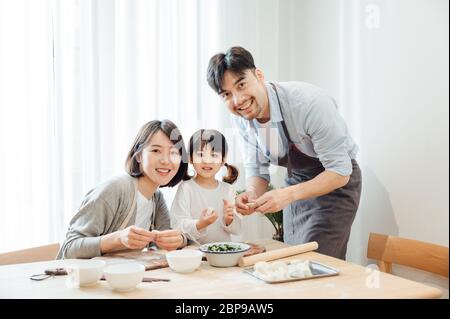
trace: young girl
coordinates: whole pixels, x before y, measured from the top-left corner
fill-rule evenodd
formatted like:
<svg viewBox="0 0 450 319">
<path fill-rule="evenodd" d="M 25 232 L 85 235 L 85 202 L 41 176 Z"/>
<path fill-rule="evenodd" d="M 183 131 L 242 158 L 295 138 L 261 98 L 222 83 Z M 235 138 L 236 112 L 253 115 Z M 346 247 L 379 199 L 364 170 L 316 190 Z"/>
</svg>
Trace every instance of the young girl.
<svg viewBox="0 0 450 319">
<path fill-rule="evenodd" d="M 127 249 L 142 249 L 153 241 L 160 249 L 172 250 L 187 244 L 186 237 L 178 230 L 170 230 L 170 221 L 167 206 L 158 187 L 173 186 L 179 183 L 186 174 L 188 163 L 183 139 L 176 126 L 171 121 L 152 121 L 144 125 L 140 130 L 128 154 L 126 161 L 126 175 L 113 178 L 96 187 L 87 194 L 80 208 L 71 221 L 65 240 L 58 254 L 58 259 L 65 258 L 90 258 L 111 252 Z"/>
<path fill-rule="evenodd" d="M 196 172 L 194 177 L 180 184 L 171 207 L 171 228 L 179 229 L 192 240 L 200 244 L 219 241 L 231 241 L 230 234 L 239 235 L 241 228 L 241 216 L 234 213 L 234 191 L 230 184 L 234 183 L 238 176 L 238 172 L 235 167 L 226 163 L 228 146 L 224 136 L 216 130 L 206 130 L 202 129 L 193 134 L 189 142 L 189 159 Z M 228 168 L 228 175 L 221 181 L 215 180 L 215 175 L 223 165 Z"/>
</svg>

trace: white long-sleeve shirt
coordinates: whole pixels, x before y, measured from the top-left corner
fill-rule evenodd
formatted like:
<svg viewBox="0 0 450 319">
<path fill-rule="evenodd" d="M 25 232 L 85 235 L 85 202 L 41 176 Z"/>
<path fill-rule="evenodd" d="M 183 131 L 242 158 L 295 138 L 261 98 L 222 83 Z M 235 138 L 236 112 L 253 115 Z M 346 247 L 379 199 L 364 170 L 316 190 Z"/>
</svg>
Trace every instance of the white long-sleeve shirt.
<svg viewBox="0 0 450 319">
<path fill-rule="evenodd" d="M 231 203 L 234 203 L 235 194 L 233 188 L 230 184 L 218 180 L 218 186 L 214 189 L 208 189 L 200 186 L 192 179 L 180 184 L 176 194 L 170 211 L 171 227 L 174 229 L 179 229 L 188 236 L 188 238 L 193 239 L 202 244 L 206 243 L 222 241 L 231 241 L 231 234 L 236 235 L 240 235 L 241 229 L 241 217 L 235 213 L 233 221 L 229 226 L 225 226 L 224 221 L 223 206 L 224 208 L 223 199 L 227 200 Z M 204 209 L 211 207 L 218 215 L 217 221 L 198 232 L 196 225 L 198 221 L 201 213 Z"/>
</svg>

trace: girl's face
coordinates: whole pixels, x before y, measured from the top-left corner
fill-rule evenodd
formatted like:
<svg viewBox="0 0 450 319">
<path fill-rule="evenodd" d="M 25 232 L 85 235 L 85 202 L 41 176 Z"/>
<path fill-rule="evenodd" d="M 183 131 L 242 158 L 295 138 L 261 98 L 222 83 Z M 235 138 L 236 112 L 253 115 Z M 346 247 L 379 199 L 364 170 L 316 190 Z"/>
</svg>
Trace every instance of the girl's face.
<svg viewBox="0 0 450 319">
<path fill-rule="evenodd" d="M 224 162 L 222 159 L 222 154 L 218 152 L 213 151 L 211 146 L 208 144 L 201 150 L 194 151 L 192 156 L 193 166 L 197 174 L 204 178 L 213 178 L 218 171 L 219 171 L 222 166 Z"/>
<path fill-rule="evenodd" d="M 149 142 L 143 149 L 139 161 L 141 170 L 145 176 L 158 186 L 168 184 L 177 173 L 181 162 L 181 155 L 178 150 L 166 135 L 161 131 L 159 131 L 153 135 Z"/>
</svg>

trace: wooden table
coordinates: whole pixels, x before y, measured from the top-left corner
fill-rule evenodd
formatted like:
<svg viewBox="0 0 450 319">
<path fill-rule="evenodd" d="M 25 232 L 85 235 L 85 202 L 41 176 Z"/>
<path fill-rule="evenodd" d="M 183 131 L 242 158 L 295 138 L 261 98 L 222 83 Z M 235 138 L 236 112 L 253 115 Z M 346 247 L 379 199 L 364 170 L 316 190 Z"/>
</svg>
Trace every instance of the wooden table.
<svg viewBox="0 0 450 319">
<path fill-rule="evenodd" d="M 154 298 L 166 298 L 181 299 L 185 298 L 256 299 L 260 298 L 271 299 L 312 298 L 439 298 L 442 293 L 439 289 L 378 271 L 313 252 L 303 254 L 286 258 L 280 260 L 287 261 L 297 258 L 307 259 L 325 264 L 339 269 L 341 273 L 337 276 L 277 284 L 268 284 L 246 273 L 240 267 L 220 268 L 211 267 L 204 260 L 199 269 L 192 273 L 186 274 L 175 273 L 168 268 L 149 271 L 145 275 L 151 277 L 170 278 L 171 282 L 163 282 L 141 283 L 134 291 L 125 293 L 114 292 L 105 281 L 100 281 L 94 287 L 78 288 L 67 288 L 65 275 L 40 281 L 33 281 L 29 279 L 30 275 L 41 273 L 45 269 L 61 267 L 65 261 L 54 261 L 0 266 L 0 298 Z M 282 247 L 286 244 L 274 241 L 257 242 L 270 250 Z"/>
</svg>

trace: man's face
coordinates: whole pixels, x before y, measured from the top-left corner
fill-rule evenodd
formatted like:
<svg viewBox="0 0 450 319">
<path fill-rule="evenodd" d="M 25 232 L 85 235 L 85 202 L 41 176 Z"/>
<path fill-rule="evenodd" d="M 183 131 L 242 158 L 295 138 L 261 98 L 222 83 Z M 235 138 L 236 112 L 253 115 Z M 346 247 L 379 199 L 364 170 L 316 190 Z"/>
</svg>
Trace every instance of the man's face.
<svg viewBox="0 0 450 319">
<path fill-rule="evenodd" d="M 221 92 L 219 94 L 227 107 L 234 114 L 243 117 L 248 120 L 252 120 L 256 118 L 260 118 L 267 112 L 263 112 L 268 108 L 268 100 L 264 80 L 264 76 L 261 70 L 255 69 L 254 71 L 250 70 L 245 71 L 244 75 L 235 74 L 229 71 L 225 71 L 223 79 L 222 88 Z"/>
</svg>

